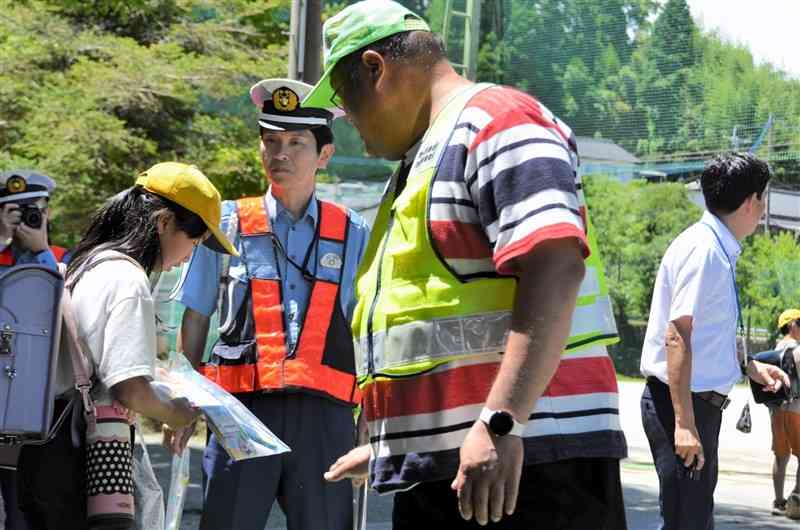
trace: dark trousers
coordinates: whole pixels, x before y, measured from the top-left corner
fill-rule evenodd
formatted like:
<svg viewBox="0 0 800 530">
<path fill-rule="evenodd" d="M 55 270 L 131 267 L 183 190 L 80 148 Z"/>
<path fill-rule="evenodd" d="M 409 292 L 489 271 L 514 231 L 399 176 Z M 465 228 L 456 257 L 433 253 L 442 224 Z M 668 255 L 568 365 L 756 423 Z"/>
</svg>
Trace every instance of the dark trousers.
<svg viewBox="0 0 800 530">
<path fill-rule="evenodd" d="M 641 401 L 643 426 L 649 442 L 659 480 L 660 490 L 659 497 L 662 520 L 662 530 L 714 530 L 713 516 L 714 502 L 713 497 L 718 475 L 718 443 L 722 414 L 722 410 L 693 395 L 693 403 L 695 422 L 703 449 L 705 464 L 701 471 L 699 480 L 692 480 L 682 473 L 676 456 L 674 443 L 675 419 L 669 387 L 658 380 L 650 379 L 646 384 Z"/>
<path fill-rule="evenodd" d="M 18 504 L 17 485 L 17 472 L 9 469 L 0 469 L 0 488 L 2 495 L 6 517 L 5 526 L 5 530 L 26 530 L 27 528 L 23 514 L 19 508 Z"/>
<path fill-rule="evenodd" d="M 516 510 L 511 516 L 506 516 L 497 523 L 490 522 L 485 527 L 472 520 L 467 522 L 460 516 L 456 494 L 450 487 L 452 480 L 424 482 L 407 491 L 396 493 L 394 497 L 393 520 L 393 530 L 419 530 L 423 528 L 435 528 L 451 530 L 488 528 L 510 530 L 626 530 L 626 522 L 618 459 L 591 459 L 572 459 L 552 463 L 531 465 L 523 468 Z"/>
<path fill-rule="evenodd" d="M 18 465 L 18 486 L 19 504 L 24 513 L 28 526 L 32 530 L 88 530 L 86 489 L 85 446 L 74 447 L 72 440 L 68 421 L 48 444 L 40 446 L 23 446 Z M 58 417 L 65 406 L 65 402 L 57 401 L 54 417 Z"/>
<path fill-rule="evenodd" d="M 353 515 L 352 487 L 349 480 L 333 483 L 326 482 L 322 475 L 339 457 L 354 447 L 355 427 L 352 408 L 321 397 L 301 393 L 285 394 L 252 393 L 236 395 L 267 427 L 291 448 L 291 452 L 276 456 L 250 459 L 237 462 L 232 461 L 214 435 L 210 436 L 204 455 L 203 466 L 205 477 L 205 501 L 200 530 L 264 530 L 274 501 L 277 500 L 286 516 L 288 530 L 351 530 Z"/>
</svg>

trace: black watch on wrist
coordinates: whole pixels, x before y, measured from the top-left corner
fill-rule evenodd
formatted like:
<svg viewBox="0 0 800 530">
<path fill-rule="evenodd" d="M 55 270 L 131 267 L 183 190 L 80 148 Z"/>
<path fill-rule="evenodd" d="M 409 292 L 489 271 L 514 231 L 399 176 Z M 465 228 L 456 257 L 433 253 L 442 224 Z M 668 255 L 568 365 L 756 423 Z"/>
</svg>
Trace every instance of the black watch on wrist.
<svg viewBox="0 0 800 530">
<path fill-rule="evenodd" d="M 492 434 L 499 437 L 505 436 L 509 434 L 517 436 L 521 436 L 525 429 L 525 425 L 516 421 L 512 415 L 508 412 L 503 410 L 494 410 L 484 407 L 481 412 L 479 419 L 485 423 Z"/>
</svg>

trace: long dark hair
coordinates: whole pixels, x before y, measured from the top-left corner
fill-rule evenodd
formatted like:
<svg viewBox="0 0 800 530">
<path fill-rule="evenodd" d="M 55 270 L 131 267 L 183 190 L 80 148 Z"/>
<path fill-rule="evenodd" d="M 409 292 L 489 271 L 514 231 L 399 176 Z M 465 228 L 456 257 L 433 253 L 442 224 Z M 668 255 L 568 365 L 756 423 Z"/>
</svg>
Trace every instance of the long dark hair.
<svg viewBox="0 0 800 530">
<path fill-rule="evenodd" d="M 79 269 L 93 255 L 104 250 L 113 250 L 124 254 L 136 260 L 150 276 L 158 264 L 160 256 L 160 240 L 157 227 L 159 218 L 168 211 L 173 215 L 177 228 L 193 239 L 201 237 L 207 230 L 207 226 L 198 215 L 163 197 L 147 191 L 140 186 L 134 186 L 123 191 L 112 197 L 94 215 L 84 236 L 75 248 L 68 267 L 67 276 Z"/>
</svg>

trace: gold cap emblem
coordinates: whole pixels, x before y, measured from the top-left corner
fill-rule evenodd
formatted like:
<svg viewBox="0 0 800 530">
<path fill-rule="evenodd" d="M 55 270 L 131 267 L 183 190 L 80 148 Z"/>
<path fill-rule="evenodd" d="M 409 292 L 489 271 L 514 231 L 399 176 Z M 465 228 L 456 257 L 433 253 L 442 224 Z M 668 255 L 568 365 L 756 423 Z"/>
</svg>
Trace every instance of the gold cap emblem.
<svg viewBox="0 0 800 530">
<path fill-rule="evenodd" d="M 27 188 L 27 184 L 24 178 L 20 176 L 13 176 L 7 180 L 6 185 L 7 190 L 12 194 L 23 193 Z"/>
<path fill-rule="evenodd" d="M 275 108 L 280 111 L 285 112 L 291 112 L 297 109 L 299 101 L 298 95 L 292 90 L 286 87 L 280 87 L 272 93 L 272 101 Z"/>
</svg>

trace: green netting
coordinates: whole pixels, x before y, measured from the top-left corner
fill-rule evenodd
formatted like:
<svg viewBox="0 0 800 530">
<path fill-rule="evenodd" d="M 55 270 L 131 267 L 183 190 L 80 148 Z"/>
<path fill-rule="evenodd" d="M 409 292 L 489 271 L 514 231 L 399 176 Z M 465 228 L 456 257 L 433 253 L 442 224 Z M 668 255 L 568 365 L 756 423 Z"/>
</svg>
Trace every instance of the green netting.
<svg viewBox="0 0 800 530">
<path fill-rule="evenodd" d="M 466 12 L 480 4 L 480 24 L 477 79 L 509 84 L 533 94 L 574 129 L 578 136 L 608 139 L 637 158 L 636 167 L 613 160 L 589 160 L 585 170 L 632 177 L 641 172 L 661 172 L 673 178 L 692 178 L 711 155 L 727 149 L 753 150 L 774 165 L 777 183 L 790 187 L 800 183 L 800 83 L 770 65 L 756 65 L 749 51 L 702 30 L 694 21 L 685 0 L 652 1 L 643 0 L 451 0 L 447 43 L 449 56 L 454 63 L 464 63 L 467 21 L 452 12 Z M 443 30 L 447 4 L 446 0 L 403 0 L 404 5 L 425 15 L 435 32 Z"/>
</svg>

